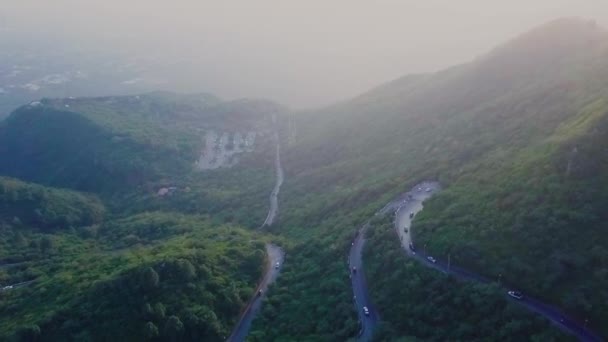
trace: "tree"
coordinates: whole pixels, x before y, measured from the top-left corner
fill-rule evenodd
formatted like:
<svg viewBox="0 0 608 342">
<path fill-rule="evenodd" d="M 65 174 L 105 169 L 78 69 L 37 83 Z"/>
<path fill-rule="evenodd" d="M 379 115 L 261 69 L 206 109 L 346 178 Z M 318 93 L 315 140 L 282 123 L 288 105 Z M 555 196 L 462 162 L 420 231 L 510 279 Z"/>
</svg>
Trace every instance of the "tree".
<svg viewBox="0 0 608 342">
<path fill-rule="evenodd" d="M 141 284 L 144 289 L 148 291 L 149 291 L 159 286 L 159 276 L 157 272 L 151 267 L 147 267 L 142 273 L 142 279 L 141 277 L 142 282 Z"/>
<path fill-rule="evenodd" d="M 50 237 L 46 236 L 45 236 L 40 239 L 40 249 L 43 253 L 47 253 L 53 249 L 53 241 Z"/>
<path fill-rule="evenodd" d="M 39 341 L 41 337 L 41 332 L 40 327 L 36 325 L 32 325 L 32 326 L 22 328 L 18 331 L 17 336 L 17 340 L 20 342 L 32 342 Z"/>
<path fill-rule="evenodd" d="M 144 331 L 143 332 L 144 338 L 149 340 L 155 338 L 159 336 L 159 332 L 157 327 L 154 323 L 150 322 L 147 322 L 144 327 Z"/>
<path fill-rule="evenodd" d="M 184 330 L 184 326 L 179 317 L 173 315 L 169 317 L 166 324 L 165 323 L 164 335 L 169 338 L 170 338 L 171 341 L 175 341 L 183 334 Z"/>
<path fill-rule="evenodd" d="M 153 310 L 155 318 L 159 321 L 163 319 L 164 319 L 166 311 L 165 306 L 161 303 L 159 302 L 155 304 Z"/>
<path fill-rule="evenodd" d="M 152 319 L 154 314 L 154 312 L 152 307 L 149 303 L 145 303 L 143 306 L 142 311 L 142 315 L 144 318 L 145 319 Z"/>
<path fill-rule="evenodd" d="M 23 247 L 27 245 L 27 242 L 25 238 L 21 232 L 16 232 L 14 235 L 13 242 L 16 247 Z"/>
<path fill-rule="evenodd" d="M 182 259 L 179 259 L 177 263 L 179 273 L 184 280 L 188 281 L 194 279 L 196 276 L 196 271 L 194 267 L 190 261 Z"/>
</svg>

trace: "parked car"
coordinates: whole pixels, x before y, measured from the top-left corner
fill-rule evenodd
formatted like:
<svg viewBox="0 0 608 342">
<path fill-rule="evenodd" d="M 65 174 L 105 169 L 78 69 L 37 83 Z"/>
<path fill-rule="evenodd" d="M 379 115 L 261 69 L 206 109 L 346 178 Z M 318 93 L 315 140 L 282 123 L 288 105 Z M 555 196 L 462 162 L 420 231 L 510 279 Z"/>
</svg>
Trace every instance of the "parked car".
<svg viewBox="0 0 608 342">
<path fill-rule="evenodd" d="M 263 290 L 259 289 L 261 290 L 258 290 L 257 296 L 261 296 L 263 294 Z"/>
<path fill-rule="evenodd" d="M 436 263 L 436 259 L 431 256 L 429 256 L 428 255 L 427 260 L 433 263 Z"/>
<path fill-rule="evenodd" d="M 352 272 L 355 273 L 356 273 L 357 270 L 356 267 L 352 267 Z"/>
<path fill-rule="evenodd" d="M 519 300 L 523 298 L 523 294 L 521 292 L 517 291 L 507 291 L 508 295 L 514 298 Z"/>
<path fill-rule="evenodd" d="M 370 314 L 368 309 L 365 305 L 363 308 L 363 310 L 365 315 L 368 316 L 370 315 L 368 314 Z"/>
<path fill-rule="evenodd" d="M 276 262 L 275 267 L 275 269 L 279 269 L 280 265 L 280 263 L 278 262 Z"/>
<path fill-rule="evenodd" d="M 409 216 L 410 219 L 414 217 L 414 213 L 412 211 Z"/>
</svg>

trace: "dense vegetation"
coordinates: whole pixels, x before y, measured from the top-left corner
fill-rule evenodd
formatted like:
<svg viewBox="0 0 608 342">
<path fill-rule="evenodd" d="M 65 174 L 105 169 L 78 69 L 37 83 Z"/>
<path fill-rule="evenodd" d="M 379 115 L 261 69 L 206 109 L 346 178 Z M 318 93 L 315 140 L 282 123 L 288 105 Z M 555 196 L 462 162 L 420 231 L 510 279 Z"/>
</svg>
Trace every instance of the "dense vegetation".
<svg viewBox="0 0 608 342">
<path fill-rule="evenodd" d="M 195 341 L 200 340 L 221 341 L 229 333 L 242 307 L 251 295 L 264 265 L 264 243 L 241 229 L 228 226 L 213 226 L 208 219 L 176 214 L 150 213 L 124 219 L 109 221 L 94 229 L 84 228 L 72 232 L 58 233 L 49 236 L 35 231 L 17 232 L 6 226 L 0 234 L 0 242 L 6 253 L 22 255 L 23 261 L 0 271 L 0 283 L 13 284 L 33 280 L 34 282 L 18 288 L 1 292 L 0 312 L 4 318 L 0 326 L 2 336 L 15 332 L 26 335 L 39 330 L 40 340 L 134 340 L 143 337 Z M 12 243 L 20 233 L 21 244 Z M 43 242 L 45 238 L 51 240 L 46 247 Z"/>
<path fill-rule="evenodd" d="M 52 340 L 132 340 L 145 336 L 152 340 L 221 340 L 228 333 L 261 272 L 264 242 L 239 226 L 257 227 L 265 216 L 273 180 L 273 150 L 271 134 L 234 169 L 194 172 L 193 163 L 201 149 L 204 130 L 267 130 L 280 126 L 286 181 L 280 194 L 280 220 L 267 231 L 281 236 L 288 256 L 281 275 L 271 290 L 251 333 L 251 340 L 339 341 L 354 338 L 358 330 L 345 258 L 354 232 L 392 197 L 423 179 L 438 179 L 446 190 L 433 198 L 415 222 L 414 237 L 439 257 L 451 252 L 454 262 L 491 276 L 501 273 L 506 282 L 562 307 L 579 318 L 589 317 L 593 328 L 607 327 L 606 214 L 606 138 L 608 131 L 608 34 L 587 22 L 565 19 L 534 30 L 472 62 L 437 73 L 402 78 L 345 103 L 271 123 L 271 116 L 283 109 L 264 101 L 222 101 L 210 95 L 183 96 L 164 93 L 127 97 L 51 100 L 20 108 L 0 125 L 0 174 L 46 185 L 91 192 L 100 197 L 1 179 L 0 284 L 26 284 L 0 293 L 0 315 L 10 318 L 0 322 L 0 337 Z M 539 340 L 562 339 L 543 322 L 508 304 L 494 286 L 478 286 L 438 275 L 404 258 L 386 223 L 374 226 L 365 256 L 370 272 L 373 297 L 380 307 L 385 321 L 377 339 L 453 339 L 474 340 L 484 336 L 515 340 L 532 336 Z M 171 193 L 159 195 L 160 188 L 172 188 Z"/>
<path fill-rule="evenodd" d="M 568 340 L 564 335 L 543 319 L 506 300 L 503 291 L 494 285 L 477 284 L 458 280 L 426 267 L 406 256 L 396 237 L 390 215 L 376 221 L 367 232 L 368 241 L 364 250 L 365 270 L 374 303 L 381 313 L 383 321 L 379 326 L 374 339 L 378 341 L 392 341 L 401 339 L 407 341 L 444 341 L 448 340 L 477 341 L 497 340 L 504 341 L 545 341 Z"/>
<path fill-rule="evenodd" d="M 608 307 L 600 304 L 608 302 L 608 295 L 603 289 L 608 288 L 608 237 L 606 231 L 608 196 L 605 190 L 608 185 L 608 163 L 605 152 L 608 134 L 608 107 L 599 102 L 591 111 L 562 126 L 556 133 L 540 146 L 533 146 L 518 153 L 509 160 L 494 158 L 477 165 L 444 193 L 428 203 L 427 209 L 419 217 L 414 233 L 418 243 L 425 243 L 436 256 L 451 253 L 453 261 L 493 277 L 501 273 L 506 282 L 555 304 L 571 313 L 581 321 L 588 319 L 598 328 L 605 327 L 608 322 Z"/>
<path fill-rule="evenodd" d="M 139 96 L 51 100 L 44 100 L 38 104 L 21 107 L 0 124 L 0 159 L 5 161 L 0 166 L 2 174 L 49 185 L 110 194 L 120 192 L 163 179 L 172 179 L 193 171 L 193 166 L 202 149 L 205 129 L 227 129 L 233 132 L 244 129 L 255 130 L 269 130 L 271 115 L 279 112 L 282 108 L 262 101 L 222 102 L 208 95 L 179 95 L 160 93 Z M 260 149 L 267 149 L 262 139 Z"/>
<path fill-rule="evenodd" d="M 44 100 L 39 104 L 24 106 L 0 124 L 1 173 L 40 183 L 46 186 L 0 176 L 0 285 L 0 310 L 0 340 L 145 340 L 221 341 L 229 334 L 243 306 L 251 296 L 265 264 L 264 244 L 267 237 L 242 230 L 242 225 L 256 228 L 263 222 L 268 206 L 268 196 L 273 183 L 274 147 L 267 131 L 272 129 L 271 118 L 281 108 L 268 102 L 254 100 L 223 102 L 209 95 L 182 95 L 157 93 L 139 96 L 84 99 Z M 255 152 L 244 156 L 237 167 L 201 172 L 195 171 L 194 162 L 200 152 L 205 129 L 233 132 L 256 130 L 264 132 L 256 142 Z M 160 188 L 171 188 L 170 194 L 158 195 Z M 64 188 L 90 191 L 85 194 Z"/>
<path fill-rule="evenodd" d="M 22 225 L 34 227 L 48 231 L 95 224 L 100 222 L 103 218 L 105 209 L 100 200 L 93 196 L 66 190 L 55 189 L 33 184 L 25 183 L 11 178 L 0 177 L 0 224 L 14 224 L 17 228 Z"/>
<path fill-rule="evenodd" d="M 244 156 L 240 163 L 240 167 L 208 171 L 201 173 L 192 173 L 183 177 L 176 176 L 168 180 L 161 180 L 149 183 L 146 188 L 120 196 L 115 197 L 111 205 L 115 210 L 127 213 L 134 213 L 151 210 L 174 211 L 197 214 L 204 213 L 211 215 L 216 222 L 234 222 L 252 228 L 258 228 L 264 220 L 268 206 L 268 195 L 274 184 L 274 176 L 270 168 L 273 164 L 274 155 L 270 154 L 270 150 L 263 150 L 251 156 Z M 160 197 L 152 190 L 172 186 L 178 188 L 169 196 Z"/>
<path fill-rule="evenodd" d="M 344 256 L 345 246 L 331 246 L 313 241 L 308 242 L 287 250 L 289 259 L 285 265 L 277 284 L 270 289 L 270 297 L 264 303 L 262 315 L 254 321 L 254 326 L 248 338 L 252 341 L 273 341 L 286 339 L 285 331 L 289 331 L 289 339 L 301 341 L 328 341 L 345 340 L 356 335 L 358 328 L 355 311 L 352 304 L 349 278 Z"/>
<path fill-rule="evenodd" d="M 283 158 L 288 180 L 283 189 L 281 231 L 294 238 L 318 241 L 332 240 L 338 245 L 348 240 L 352 232 L 393 196 L 424 179 L 437 179 L 447 188 L 432 201 L 421 217 L 415 238 L 429 243 L 435 255 L 458 254 L 455 260 L 490 276 L 509 273 L 509 284 L 564 308 L 570 314 L 581 319 L 589 315 L 590 325 L 599 330 L 606 325 L 606 300 L 594 300 L 605 295 L 604 250 L 607 246 L 603 215 L 605 182 L 602 178 L 606 144 L 602 139 L 601 119 L 605 114 L 608 88 L 608 33 L 590 23 L 572 18 L 550 23 L 521 36 L 473 62 L 433 74 L 409 76 L 384 85 L 351 101 L 293 118 L 297 129 Z M 324 260 L 318 266 L 320 275 L 333 269 L 338 262 L 326 251 L 333 245 L 328 241 L 308 259 Z M 307 280 L 281 277 L 276 287 L 313 287 L 332 280 L 328 277 Z M 294 310 L 280 310 L 282 320 L 315 326 L 318 317 L 307 317 Z M 302 307 L 331 307 L 329 299 L 321 294 Z M 293 332 L 281 324 L 275 325 L 275 336 L 289 336 Z M 302 261 L 293 266 L 304 273 L 312 266 Z M 583 139 L 596 139 L 583 148 Z M 327 317 L 338 314 L 332 310 Z"/>
</svg>

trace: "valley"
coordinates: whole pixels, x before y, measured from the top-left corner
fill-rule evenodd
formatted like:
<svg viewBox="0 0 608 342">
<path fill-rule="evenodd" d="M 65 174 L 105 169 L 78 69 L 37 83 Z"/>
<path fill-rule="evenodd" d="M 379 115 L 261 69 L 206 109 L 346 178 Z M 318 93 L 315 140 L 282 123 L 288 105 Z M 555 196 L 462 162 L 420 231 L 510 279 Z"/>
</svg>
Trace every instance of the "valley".
<svg viewBox="0 0 608 342">
<path fill-rule="evenodd" d="M 608 217 L 605 208 L 608 203 L 608 31 L 585 20 L 568 18 L 546 23 L 508 41 L 469 62 L 432 73 L 404 76 L 336 104 L 299 112 L 269 100 L 246 98 L 226 100 L 209 93 L 178 93 L 162 91 L 116 96 L 45 98 L 23 103 L 0 123 L 0 316 L 0 340 L 29 341 L 355 341 L 604 341 L 608 335 Z"/>
</svg>

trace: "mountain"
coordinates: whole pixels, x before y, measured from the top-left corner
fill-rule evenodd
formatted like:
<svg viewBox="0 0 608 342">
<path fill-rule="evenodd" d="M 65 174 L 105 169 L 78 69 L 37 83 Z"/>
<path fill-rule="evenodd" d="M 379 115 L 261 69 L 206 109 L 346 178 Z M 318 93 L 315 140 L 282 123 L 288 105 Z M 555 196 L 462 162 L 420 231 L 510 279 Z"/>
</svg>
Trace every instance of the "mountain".
<svg viewBox="0 0 608 342">
<path fill-rule="evenodd" d="M 273 186 L 277 120 L 287 109 L 267 100 L 247 99 L 224 101 L 210 94 L 180 94 L 156 92 L 139 95 L 86 98 L 44 99 L 21 107 L 0 123 L 0 290 L 1 340 L 29 341 L 88 340 L 173 340 L 177 339 L 223 341 L 235 324 L 242 309 L 253 294 L 266 262 L 265 243 L 267 238 L 245 228 L 259 228 L 268 212 L 268 195 Z"/>
<path fill-rule="evenodd" d="M 214 96 L 205 94 L 191 95 L 180 95 L 168 93 L 151 93 L 138 96 L 67 99 L 47 99 L 21 107 L 0 125 L 0 158 L 5 161 L 0 168 L 0 173 L 44 184 L 96 192 L 115 192 L 126 187 L 140 186 L 155 180 L 191 172 L 204 147 L 205 132 L 213 129 L 234 134 L 239 131 L 259 132 L 259 136 L 270 135 L 273 130 L 271 116 L 285 109 L 272 103 L 259 100 L 222 101 Z M 264 139 L 258 139 L 260 147 L 264 147 Z"/>
<path fill-rule="evenodd" d="M 592 22 L 569 17 L 551 22 L 521 35 L 466 64 L 433 73 L 404 76 L 350 100 L 307 113 L 290 113 L 281 106 L 264 100 L 225 101 L 209 94 L 185 95 L 161 92 L 138 95 L 89 98 L 43 99 L 18 108 L 0 126 L 0 283 L 11 284 L 0 300 L 0 339 L 91 340 L 225 340 L 263 272 L 265 242 L 279 242 L 287 253 L 279 278 L 270 288 L 248 337 L 252 341 L 298 340 L 307 341 L 341 341 L 355 338 L 360 331 L 351 285 L 347 256 L 360 227 L 368 226 L 363 265 L 376 311 L 380 313 L 377 340 L 570 340 L 548 322 L 507 300 L 501 287 L 455 280 L 405 257 L 392 228 L 391 216 L 375 215 L 384 205 L 422 180 L 439 180 L 443 190 L 429 199 L 410 227 L 414 242 L 441 261 L 449 258 L 452 263 L 558 307 L 575 319 L 608 337 L 607 216 L 608 32 Z M 285 182 L 280 188 L 278 222 L 255 232 L 268 212 L 268 194 L 275 196 L 275 162 L 285 169 Z"/>
<path fill-rule="evenodd" d="M 588 320 L 590 325 L 608 337 L 608 299 L 605 263 L 608 238 L 606 222 L 606 123 L 608 119 L 608 32 L 591 21 L 568 17 L 548 23 L 521 35 L 468 63 L 434 73 L 407 76 L 380 86 L 351 100 L 319 110 L 292 116 L 292 141 L 283 158 L 288 180 L 283 189 L 283 214 L 281 228 L 285 234 L 302 239 L 307 236 L 317 252 L 305 251 L 319 260 L 336 260 L 315 271 L 324 290 L 308 290 L 307 296 L 318 298 L 329 293 L 341 293 L 332 273 L 344 268 L 339 257 L 347 254 L 335 241 L 349 241 L 356 229 L 392 198 L 424 179 L 438 179 L 445 189 L 428 202 L 412 228 L 415 241 L 441 260 L 451 256 L 452 263 L 505 283 L 561 308 L 581 322 Z M 264 323 L 269 324 L 271 317 L 281 316 L 284 323 L 270 333 L 258 326 L 260 336 L 269 339 L 287 336 L 289 327 L 305 319 L 305 312 L 317 312 L 324 304 L 308 304 L 286 300 L 273 306 Z M 304 339 L 332 335 L 330 326 L 311 323 L 312 327 L 298 335 Z M 310 257 L 293 266 L 293 274 L 311 274 Z M 286 276 L 276 286 L 291 288 L 307 278 Z M 379 293 L 390 293 L 380 280 L 370 279 L 371 285 Z M 390 322 L 418 319 L 403 311 L 400 317 L 384 317 Z M 335 308 L 327 316 L 338 317 L 337 306 L 333 302 L 326 305 Z M 382 256 L 381 246 L 369 246 L 379 252 L 387 265 L 390 255 Z M 394 297 L 381 302 L 397 306 Z M 432 338 L 421 331 L 418 339 Z M 388 306 L 385 311 L 399 312 Z"/>
</svg>

